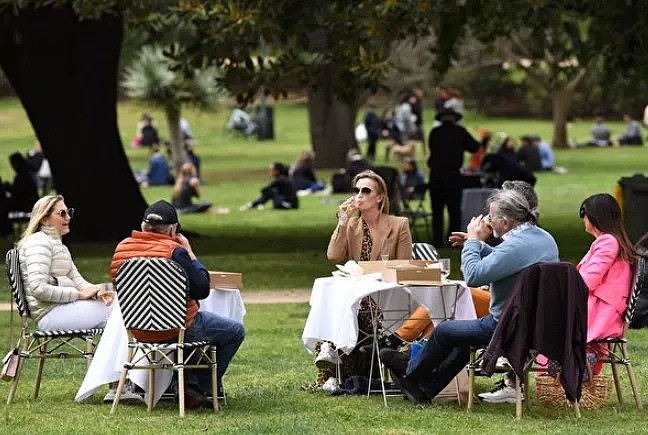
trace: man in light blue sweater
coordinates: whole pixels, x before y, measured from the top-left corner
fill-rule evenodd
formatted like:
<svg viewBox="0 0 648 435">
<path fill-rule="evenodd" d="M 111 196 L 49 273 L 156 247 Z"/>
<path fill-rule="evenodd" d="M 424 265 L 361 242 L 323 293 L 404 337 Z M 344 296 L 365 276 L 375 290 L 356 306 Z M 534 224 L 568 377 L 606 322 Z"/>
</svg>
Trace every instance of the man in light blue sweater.
<svg viewBox="0 0 648 435">
<path fill-rule="evenodd" d="M 558 261 L 558 249 L 555 241 L 551 235 L 536 225 L 537 211 L 531 207 L 525 196 L 511 189 L 495 192 L 489 199 L 489 216 L 478 216 L 472 219 L 467 228 L 467 237 L 462 252 L 461 266 L 466 282 L 470 287 L 490 284 L 491 298 L 489 315 L 476 320 L 449 320 L 438 325 L 426 345 L 409 363 L 393 351 L 386 349 L 381 352 L 381 359 L 391 370 L 393 377 L 400 385 L 407 398 L 414 403 L 430 402 L 469 362 L 469 346 L 487 346 L 494 332 L 500 315 L 517 277 L 522 270 L 536 263 Z M 503 238 L 503 242 L 494 248 L 480 241 L 481 236 L 489 230 L 489 226 L 494 236 Z"/>
</svg>

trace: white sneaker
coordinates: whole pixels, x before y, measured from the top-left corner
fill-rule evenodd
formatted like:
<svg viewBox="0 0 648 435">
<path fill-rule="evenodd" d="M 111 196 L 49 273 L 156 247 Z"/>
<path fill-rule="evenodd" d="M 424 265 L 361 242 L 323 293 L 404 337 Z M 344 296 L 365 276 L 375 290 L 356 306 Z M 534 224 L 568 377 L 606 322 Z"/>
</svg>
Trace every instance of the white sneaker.
<svg viewBox="0 0 648 435">
<path fill-rule="evenodd" d="M 511 370 L 512 372 L 512 367 L 510 363 L 506 357 L 501 356 L 497 359 L 496 364 L 496 369 L 505 370 Z"/>
<path fill-rule="evenodd" d="M 336 366 L 340 360 L 336 350 L 332 346 L 329 342 L 324 342 L 321 346 L 320 351 L 315 360 L 315 364 L 318 368 L 322 369 L 331 368 L 331 366 Z"/>
<path fill-rule="evenodd" d="M 251 203 L 247 203 L 239 207 L 240 212 L 241 211 L 245 211 L 249 210 L 252 206 L 252 204 Z"/>
<path fill-rule="evenodd" d="M 335 392 L 339 387 L 339 384 L 337 378 L 333 377 L 329 377 L 329 378 L 322 386 L 322 390 L 331 393 Z"/>
<path fill-rule="evenodd" d="M 134 392 L 134 385 L 128 380 L 120 397 L 120 403 L 132 403 L 130 404 L 146 403 L 144 396 Z M 106 403 L 112 403 L 116 395 L 116 389 L 109 389 L 109 390 L 102 400 Z"/>
<path fill-rule="evenodd" d="M 303 197 L 311 194 L 312 193 L 310 189 L 304 189 L 302 190 L 298 190 L 296 194 L 297 194 L 298 197 Z"/>
<path fill-rule="evenodd" d="M 487 403 L 516 403 L 516 392 L 515 388 L 510 385 L 510 381 L 508 379 L 504 379 L 498 383 L 495 388 L 488 393 L 482 393 L 478 395 L 479 399 Z M 524 400 L 524 397 L 521 398 Z"/>
</svg>

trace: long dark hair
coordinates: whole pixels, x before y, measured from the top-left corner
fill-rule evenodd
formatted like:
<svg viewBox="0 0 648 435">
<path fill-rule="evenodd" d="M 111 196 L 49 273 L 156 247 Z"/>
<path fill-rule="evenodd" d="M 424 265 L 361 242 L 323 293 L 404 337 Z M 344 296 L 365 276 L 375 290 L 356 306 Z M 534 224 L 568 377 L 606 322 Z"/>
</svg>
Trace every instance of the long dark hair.
<svg viewBox="0 0 648 435">
<path fill-rule="evenodd" d="M 594 228 L 604 233 L 608 233 L 614 236 L 619 244 L 619 258 L 632 264 L 635 262 L 634 255 L 634 250 L 624 227 L 623 218 L 619 204 L 612 195 L 605 193 L 599 193 L 591 196 L 584 200 L 581 205 L 579 213 L 581 217 L 587 216 L 590 222 Z"/>
</svg>

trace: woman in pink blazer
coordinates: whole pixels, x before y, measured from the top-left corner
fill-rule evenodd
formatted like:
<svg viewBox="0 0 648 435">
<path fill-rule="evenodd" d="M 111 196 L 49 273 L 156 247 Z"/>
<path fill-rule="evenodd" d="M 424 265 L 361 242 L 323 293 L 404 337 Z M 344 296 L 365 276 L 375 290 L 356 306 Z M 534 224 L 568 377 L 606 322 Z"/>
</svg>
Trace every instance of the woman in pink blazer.
<svg viewBox="0 0 648 435">
<path fill-rule="evenodd" d="M 623 319 L 630 291 L 634 261 L 632 245 L 624 228 L 621 210 L 615 198 L 608 194 L 597 194 L 587 198 L 580 207 L 579 215 L 583 220 L 585 231 L 595 238 L 589 250 L 576 267 L 589 288 L 588 307 L 588 329 L 587 338 L 588 342 L 605 337 L 620 337 L 623 333 L 624 323 Z M 598 353 L 602 350 L 589 346 Z M 595 374 L 601 370 L 598 366 Z"/>
</svg>

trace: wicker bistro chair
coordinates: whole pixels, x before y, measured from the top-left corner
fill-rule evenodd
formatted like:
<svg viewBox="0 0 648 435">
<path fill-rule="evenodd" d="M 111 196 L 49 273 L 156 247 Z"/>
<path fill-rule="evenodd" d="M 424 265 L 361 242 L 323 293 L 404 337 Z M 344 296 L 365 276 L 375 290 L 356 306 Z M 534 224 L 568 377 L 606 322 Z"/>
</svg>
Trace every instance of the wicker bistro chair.
<svg viewBox="0 0 648 435">
<path fill-rule="evenodd" d="M 10 249 L 6 255 L 6 271 L 13 298 L 16 303 L 18 312 L 21 317 L 21 330 L 19 339 L 14 351 L 20 356 L 15 377 L 12 381 L 7 399 L 7 405 L 11 404 L 15 396 L 20 378 L 24 360 L 30 358 L 39 359 L 34 392 L 34 398 L 38 398 L 45 360 L 53 358 L 59 359 L 70 358 L 84 358 L 88 367 L 93 357 L 96 346 L 96 337 L 103 333 L 103 329 L 55 330 L 34 328 L 24 291 L 24 287 L 20 270 L 19 255 L 17 249 Z M 85 347 L 80 346 L 79 340 L 83 340 Z"/>
<path fill-rule="evenodd" d="M 623 400 L 621 386 L 617 366 L 621 365 L 626 367 L 630 384 L 634 398 L 636 407 L 641 410 L 642 403 L 631 361 L 628 353 L 626 333 L 634 317 L 635 305 L 641 289 L 639 283 L 641 277 L 648 273 L 648 265 L 646 258 L 638 256 L 636 260 L 634 275 L 631 286 L 631 290 L 625 315 L 625 323 L 622 337 L 608 337 L 592 341 L 595 343 L 608 345 L 604 355 L 599 357 L 599 361 L 605 363 L 610 364 L 611 368 L 617 397 L 620 404 L 623 405 Z"/>
<path fill-rule="evenodd" d="M 418 260 L 430 260 L 439 261 L 440 257 L 439 253 L 433 245 L 429 243 L 417 242 L 412 244 L 412 255 L 413 259 Z"/>
<path fill-rule="evenodd" d="M 125 326 L 129 335 L 128 360 L 124 366 L 115 398 L 111 410 L 111 414 L 115 413 L 129 370 L 149 370 L 149 379 L 147 403 L 149 412 L 153 408 L 155 369 L 172 369 L 178 373 L 179 410 L 180 418 L 185 417 L 184 388 L 184 369 L 210 369 L 212 378 L 212 397 L 214 411 L 218 411 L 216 347 L 207 341 L 184 342 L 187 305 L 188 279 L 182 267 L 172 260 L 161 258 L 134 258 L 126 261 L 119 267 L 116 277 L 116 288 Z M 133 329 L 145 331 L 163 331 L 173 329 L 179 329 L 178 339 L 172 342 L 138 342 L 131 333 Z M 187 364 L 192 358 L 197 359 L 195 363 Z"/>
</svg>

